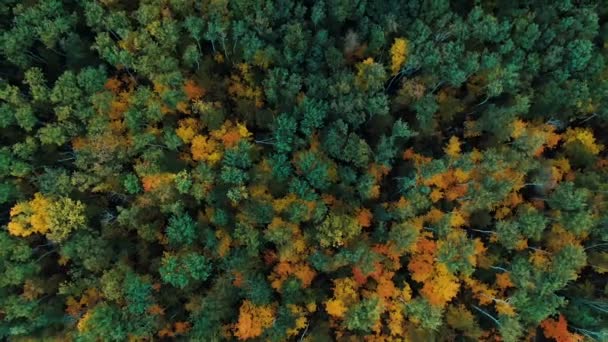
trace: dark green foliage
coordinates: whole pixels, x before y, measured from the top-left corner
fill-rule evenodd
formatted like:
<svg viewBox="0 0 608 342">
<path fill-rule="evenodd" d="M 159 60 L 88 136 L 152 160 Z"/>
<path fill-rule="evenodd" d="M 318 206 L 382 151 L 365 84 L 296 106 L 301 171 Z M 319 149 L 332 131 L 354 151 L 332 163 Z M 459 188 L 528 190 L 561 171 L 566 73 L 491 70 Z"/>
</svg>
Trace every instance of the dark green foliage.
<svg viewBox="0 0 608 342">
<path fill-rule="evenodd" d="M 184 244 L 188 245 L 193 243 L 197 236 L 197 224 L 186 212 L 177 216 L 172 216 L 169 220 L 166 232 L 170 243 L 173 244 Z"/>
<path fill-rule="evenodd" d="M 608 286 L 602 281 L 608 267 L 608 136 L 608 11 L 602 1 L 350 1 L 346 0 L 296 1 L 167 1 L 0 0 L 0 340 L 122 341 L 127 340 L 265 341 L 454 340 L 606 340 Z"/>
<path fill-rule="evenodd" d="M 192 252 L 188 252 L 180 255 L 174 255 L 166 254 L 163 258 L 161 267 L 159 268 L 159 272 L 163 281 L 176 287 L 182 289 L 196 281 L 204 281 L 209 277 L 211 270 L 211 266 L 208 260 L 203 256 Z"/>
</svg>

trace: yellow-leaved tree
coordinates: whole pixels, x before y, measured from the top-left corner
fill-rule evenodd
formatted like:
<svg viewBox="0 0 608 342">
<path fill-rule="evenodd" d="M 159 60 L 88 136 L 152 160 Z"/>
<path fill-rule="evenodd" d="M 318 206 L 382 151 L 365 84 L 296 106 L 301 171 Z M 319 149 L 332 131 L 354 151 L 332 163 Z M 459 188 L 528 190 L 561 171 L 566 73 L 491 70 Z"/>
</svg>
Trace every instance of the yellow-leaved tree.
<svg viewBox="0 0 608 342">
<path fill-rule="evenodd" d="M 270 305 L 256 306 L 251 301 L 245 300 L 242 304 L 239 311 L 239 318 L 233 329 L 234 330 L 234 334 L 238 339 L 243 340 L 260 336 L 266 328 L 270 327 L 273 323 L 275 318 L 275 309 Z"/>
<path fill-rule="evenodd" d="M 48 198 L 37 192 L 33 199 L 28 202 L 21 202 L 15 205 L 11 210 L 10 214 L 11 220 L 8 225 L 8 230 L 11 235 L 23 237 L 27 237 L 34 233 L 41 234 L 45 234 L 48 239 L 52 241 L 59 242 L 65 240 L 72 231 L 84 227 L 86 223 L 86 218 L 84 214 L 85 206 L 79 201 L 75 201 L 67 197 L 62 197 L 55 199 Z"/>
<path fill-rule="evenodd" d="M 391 56 L 391 71 L 393 75 L 398 73 L 406 61 L 408 52 L 408 41 L 403 38 L 396 38 L 390 50 Z"/>
</svg>

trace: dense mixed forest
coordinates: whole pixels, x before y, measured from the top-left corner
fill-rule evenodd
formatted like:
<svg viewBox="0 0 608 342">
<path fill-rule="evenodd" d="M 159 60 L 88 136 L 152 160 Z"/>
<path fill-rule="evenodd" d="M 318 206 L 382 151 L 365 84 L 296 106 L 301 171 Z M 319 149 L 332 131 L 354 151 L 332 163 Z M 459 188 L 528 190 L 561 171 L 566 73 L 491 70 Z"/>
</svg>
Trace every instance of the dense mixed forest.
<svg viewBox="0 0 608 342">
<path fill-rule="evenodd" d="M 1 0 L 0 13 L 0 339 L 16 341 L 149 341 L 153 340 L 366 341 L 608 341 L 608 60 L 608 4 L 603 0 L 278 0 Z"/>
</svg>

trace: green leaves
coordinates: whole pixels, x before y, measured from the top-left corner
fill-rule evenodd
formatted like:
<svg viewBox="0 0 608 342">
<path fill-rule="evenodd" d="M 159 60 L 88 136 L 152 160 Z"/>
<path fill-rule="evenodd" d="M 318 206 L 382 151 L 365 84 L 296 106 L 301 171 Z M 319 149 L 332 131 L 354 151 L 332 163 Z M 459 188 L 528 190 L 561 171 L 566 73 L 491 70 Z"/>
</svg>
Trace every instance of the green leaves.
<svg viewBox="0 0 608 342">
<path fill-rule="evenodd" d="M 183 213 L 177 216 L 172 216 L 169 221 L 166 232 L 170 243 L 175 245 L 182 244 L 190 245 L 196 240 L 198 227 L 195 221 L 186 213 Z"/>
<path fill-rule="evenodd" d="M 197 282 L 206 280 L 210 275 L 211 269 L 211 265 L 209 261 L 205 256 L 192 252 L 187 252 L 183 254 L 165 254 L 162 259 L 162 264 L 159 270 L 160 275 L 163 281 L 170 284 L 175 287 L 182 289 Z"/>
<path fill-rule="evenodd" d="M 346 327 L 350 330 L 362 333 L 368 333 L 379 319 L 381 313 L 379 299 L 377 298 L 370 298 L 362 301 L 351 307 L 346 314 L 345 323 Z"/>
<path fill-rule="evenodd" d="M 114 1 L 4 0 L 0 5 L 0 313 L 0 340 L 73 339 L 78 341 L 175 339 L 208 341 L 253 338 L 261 340 L 403 340 L 498 339 L 519 342 L 549 317 L 560 314 L 560 331 L 602 340 L 606 332 L 606 288 L 601 281 L 606 263 L 608 170 L 605 151 L 608 96 L 606 57 L 606 14 L 599 0 L 519 3 L 506 1 L 477 5 L 470 2 L 360 1 Z"/>
<path fill-rule="evenodd" d="M 328 217 L 317 227 L 317 240 L 322 247 L 339 247 L 344 245 L 349 242 L 358 235 L 361 230 L 361 227 L 356 220 L 356 219 L 350 216 L 342 214 L 342 215 L 330 213 Z"/>
<path fill-rule="evenodd" d="M 53 201 L 49 207 L 49 231 L 46 235 L 51 241 L 60 242 L 65 241 L 73 231 L 85 228 L 87 221 L 85 214 L 85 207 L 83 203 L 79 201 L 75 201 L 67 197 L 61 197 L 55 201 Z"/>
<path fill-rule="evenodd" d="M 555 209 L 569 211 L 574 211 L 584 209 L 587 205 L 587 201 L 590 196 L 590 194 L 588 190 L 584 188 L 576 188 L 573 182 L 564 182 L 552 193 L 548 201 L 550 206 Z"/>
<path fill-rule="evenodd" d="M 129 312 L 136 315 L 143 315 L 151 304 L 152 294 L 152 285 L 144 281 L 134 273 L 128 272 L 124 280 L 124 295 L 128 304 L 127 308 Z"/>
<path fill-rule="evenodd" d="M 422 328 L 426 330 L 438 330 L 442 323 L 443 311 L 439 308 L 430 305 L 426 299 L 420 298 L 416 298 L 410 302 L 405 305 L 405 312 L 415 318 L 415 319 Z"/>
</svg>

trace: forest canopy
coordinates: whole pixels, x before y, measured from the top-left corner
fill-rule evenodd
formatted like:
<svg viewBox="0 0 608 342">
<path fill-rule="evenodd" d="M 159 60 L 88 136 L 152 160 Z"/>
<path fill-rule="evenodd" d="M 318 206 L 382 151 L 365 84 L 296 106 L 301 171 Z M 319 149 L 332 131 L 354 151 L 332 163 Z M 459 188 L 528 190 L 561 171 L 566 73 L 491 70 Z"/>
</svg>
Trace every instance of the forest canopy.
<svg viewBox="0 0 608 342">
<path fill-rule="evenodd" d="M 608 7 L 603 0 L 407 0 L 6 0 L 0 1 L 0 340 L 115 341 L 190 340 L 327 341 L 608 341 Z"/>
</svg>

